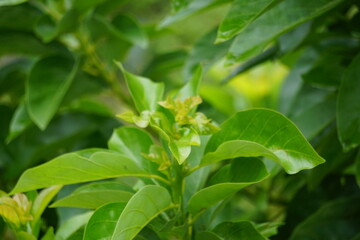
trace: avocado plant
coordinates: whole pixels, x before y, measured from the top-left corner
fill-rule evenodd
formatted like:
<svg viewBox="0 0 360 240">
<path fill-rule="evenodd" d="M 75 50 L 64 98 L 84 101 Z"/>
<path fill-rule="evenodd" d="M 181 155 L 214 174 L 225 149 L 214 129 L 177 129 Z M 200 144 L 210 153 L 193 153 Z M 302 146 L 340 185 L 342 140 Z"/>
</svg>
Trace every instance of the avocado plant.
<svg viewBox="0 0 360 240">
<path fill-rule="evenodd" d="M 142 239 L 249 239 L 253 240 L 266 239 L 273 234 L 276 223 L 256 223 L 249 221 L 220 221 L 217 217 L 225 202 L 240 190 L 250 185 L 263 181 L 270 176 L 276 165 L 268 163 L 275 162 L 291 175 L 305 169 L 310 169 L 324 162 L 295 125 L 283 115 L 275 111 L 266 109 L 249 109 L 237 113 L 219 125 L 196 110 L 201 101 L 198 93 L 202 72 L 201 67 L 196 68 L 191 79 L 179 90 L 170 92 L 164 97 L 165 87 L 163 83 L 154 82 L 146 78 L 134 75 L 124 70 L 121 64 L 117 63 L 122 72 L 137 112 L 130 111 L 119 114 L 119 118 L 131 124 L 115 129 L 108 143 L 108 149 L 93 148 L 65 154 L 43 164 L 29 169 L 24 172 L 9 195 L 15 194 L 13 199 L 4 195 L 0 200 L 1 205 L 0 214 L 20 236 L 27 236 L 22 239 L 39 239 L 39 224 L 33 224 L 49 202 L 63 185 L 85 183 L 69 195 L 54 202 L 50 207 L 73 207 L 91 209 L 89 213 L 83 214 L 79 225 L 77 238 L 49 229 L 42 239 L 78 239 L 93 240 L 106 239 L 119 240 Z M 45 188 L 32 204 L 25 196 L 17 194 Z M 38 198 L 43 195 L 47 196 L 39 212 L 30 210 L 39 207 Z M 10 214 L 10 210 L 23 209 Z M 20 221 L 16 220 L 11 214 L 19 217 Z M 8 202 L 17 202 L 12 205 Z"/>
</svg>

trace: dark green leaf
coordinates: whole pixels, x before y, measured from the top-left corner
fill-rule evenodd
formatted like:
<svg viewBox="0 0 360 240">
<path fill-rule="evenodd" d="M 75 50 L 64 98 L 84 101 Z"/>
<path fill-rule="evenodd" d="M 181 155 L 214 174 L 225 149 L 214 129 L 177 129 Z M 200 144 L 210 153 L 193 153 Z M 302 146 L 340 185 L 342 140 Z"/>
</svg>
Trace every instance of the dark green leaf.
<svg viewBox="0 0 360 240">
<path fill-rule="evenodd" d="M 196 234 L 196 240 L 205 240 L 203 239 L 210 240 L 222 240 L 222 238 L 215 234 L 215 233 L 207 231 L 203 232 L 200 232 Z"/>
<path fill-rule="evenodd" d="M 71 7 L 77 10 L 82 13 L 90 9 L 103 2 L 105 0 L 89 0 L 85 1 L 81 0 L 74 0 L 72 1 L 71 2 Z"/>
<path fill-rule="evenodd" d="M 335 119 L 336 111 L 335 112 L 336 106 L 336 99 L 334 95 L 332 95 L 325 99 L 319 103 L 310 106 L 299 113 L 291 117 L 291 119 L 299 128 L 307 139 L 311 139 L 315 136 Z"/>
<path fill-rule="evenodd" d="M 340 140 L 345 150 L 348 150 L 357 146 L 360 144 L 360 84 L 357 82 L 360 78 L 360 55 L 358 55 L 347 69 L 343 78 L 341 84 L 338 97 L 337 108 L 337 125 L 339 133 Z"/>
<path fill-rule="evenodd" d="M 360 221 L 360 205 L 358 204 L 360 200 L 360 196 L 356 196 L 335 200 L 326 204 L 304 221 L 298 225 L 289 239 L 292 240 L 315 239 L 327 239 L 348 240 L 358 234 Z"/>
<path fill-rule="evenodd" d="M 43 42 L 49 42 L 54 39 L 57 34 L 57 26 L 53 19 L 48 15 L 43 15 L 38 21 L 34 29 L 36 34 L 41 38 Z"/>
<path fill-rule="evenodd" d="M 247 221 L 243 221 L 241 222 L 225 222 L 218 225 L 217 225 L 213 231 L 220 236 L 227 240 L 241 240 L 245 239 L 258 240 L 267 240 L 257 231 L 252 223 Z"/>
<path fill-rule="evenodd" d="M 64 96 L 72 83 L 78 67 L 78 63 L 68 58 L 60 56 L 50 56 L 52 57 L 43 58 L 35 64 L 30 73 L 26 86 L 26 102 L 29 115 L 39 128 L 45 129 L 52 118 L 55 114 Z"/>
<path fill-rule="evenodd" d="M 118 65 L 122 72 L 124 76 L 130 92 L 136 107 L 139 112 L 146 110 L 155 111 L 158 106 L 158 102 L 163 98 L 164 87 L 164 83 L 156 83 L 146 78 L 134 75 L 128 72 L 127 73 L 119 62 Z"/>
<path fill-rule="evenodd" d="M 26 107 L 24 103 L 21 103 L 16 110 L 10 124 L 9 134 L 6 140 L 7 142 L 8 143 L 18 136 L 19 135 L 27 128 L 32 124 L 31 118 L 29 116 L 27 112 Z"/>
<path fill-rule="evenodd" d="M 160 22 L 159 27 L 159 28 L 163 28 L 169 25 L 179 21 L 185 18 L 198 12 L 206 9 L 212 7 L 229 2 L 231 0 L 194 0 L 192 1 L 191 1 L 187 4 L 182 4 L 182 8 L 176 8 L 177 12 L 169 16 L 168 16 Z"/>
<path fill-rule="evenodd" d="M 171 198 L 168 192 L 165 188 L 158 186 L 153 185 L 151 186 L 145 186 L 134 195 L 130 200 L 121 214 L 119 218 L 115 229 L 111 239 L 117 239 L 130 240 L 134 238 L 148 223 L 158 215 L 164 211 L 172 207 Z"/>
<path fill-rule="evenodd" d="M 57 201 L 50 206 L 53 207 L 69 207 L 86 208 L 95 209 L 99 207 L 108 203 L 115 202 L 126 202 L 130 199 L 133 194 L 131 188 L 124 185 L 120 183 L 114 182 L 106 182 L 102 183 L 94 183 L 87 185 L 81 187 L 77 189 L 70 195 Z"/>
<path fill-rule="evenodd" d="M 91 217 L 87 224 L 85 228 L 84 239 L 85 240 L 111 239 L 113 233 L 117 224 L 117 222 L 127 203 L 110 203 L 97 209 Z"/>
<path fill-rule="evenodd" d="M 116 28 L 118 34 L 130 42 L 141 47 L 145 48 L 148 44 L 148 40 L 146 34 L 143 29 L 139 26 L 139 23 L 132 18 L 128 16 L 120 14 L 115 17 L 112 21 L 112 25 Z"/>
<path fill-rule="evenodd" d="M 0 35 L 0 56 L 8 54 L 28 55 L 32 56 L 36 56 L 48 54 L 55 53 L 57 50 L 54 45 L 45 45 L 38 39 L 32 35 L 27 33 L 11 32 L 2 32 Z"/>
<path fill-rule="evenodd" d="M 229 11 L 219 27 L 216 40 L 216 43 L 220 43 L 230 39 L 246 28 L 249 24 L 266 10 L 275 0 L 257 0 L 253 1 L 241 0 L 235 0 L 231 6 Z"/>
<path fill-rule="evenodd" d="M 219 132 L 215 133 L 209 141 L 206 150 L 206 154 L 201 164 L 204 165 L 223 160 L 238 157 L 251 157 L 264 156 L 273 160 L 278 163 L 290 174 L 294 174 L 301 170 L 312 168 L 324 162 L 324 161 L 314 150 L 294 124 L 284 116 L 274 111 L 263 109 L 254 109 L 240 112 L 222 124 Z"/>
<path fill-rule="evenodd" d="M 36 167 L 28 169 L 20 178 L 12 193 L 23 192 L 59 184 L 71 184 L 97 180 L 125 176 L 139 176 L 161 178 L 154 175 L 149 175 L 130 159 L 120 154 L 99 149 L 90 149 L 72 153 L 65 154 L 54 159 L 46 163 Z"/>
<path fill-rule="evenodd" d="M 264 180 L 269 174 L 267 171 L 265 166 L 262 161 L 256 158 L 244 158 L 240 159 L 236 159 L 234 163 L 230 165 L 224 167 L 214 175 L 210 182 L 211 186 L 202 189 L 194 194 L 189 201 L 188 206 L 189 211 L 193 214 L 195 214 L 210 207 L 220 201 L 230 196 L 245 187 L 260 181 Z"/>
<path fill-rule="evenodd" d="M 239 34 L 231 46 L 228 58 L 229 63 L 239 61 L 256 53 L 267 44 L 276 37 L 292 29 L 298 25 L 316 17 L 334 7 L 344 0 L 320 0 L 316 1 L 298 0 L 288 0 L 281 2 L 265 13 L 248 26 L 244 31 Z"/>
<path fill-rule="evenodd" d="M 41 15 L 41 12 L 33 6 L 26 4 L 16 6 L 0 7 L 0 30 L 6 30 L 25 31 L 32 32 L 35 25 Z M 16 19 L 16 21 L 13 20 Z"/>
<path fill-rule="evenodd" d="M 359 152 L 356 159 L 355 163 L 356 173 L 356 177 L 358 185 L 360 186 L 360 152 Z"/>
</svg>

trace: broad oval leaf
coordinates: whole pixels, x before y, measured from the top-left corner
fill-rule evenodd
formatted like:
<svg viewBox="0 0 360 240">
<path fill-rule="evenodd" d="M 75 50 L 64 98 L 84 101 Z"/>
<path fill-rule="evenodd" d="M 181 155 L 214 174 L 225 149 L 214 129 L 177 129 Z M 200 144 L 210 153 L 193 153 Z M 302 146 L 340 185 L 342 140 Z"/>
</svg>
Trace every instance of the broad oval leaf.
<svg viewBox="0 0 360 240">
<path fill-rule="evenodd" d="M 26 102 L 28 111 L 30 116 L 40 129 L 45 129 L 52 118 L 55 114 L 64 96 L 72 83 L 78 67 L 78 62 L 63 56 L 51 56 L 40 60 L 35 64 L 30 73 L 26 86 Z"/>
<path fill-rule="evenodd" d="M 301 0 L 285 0 L 287 1 L 282 1 L 271 9 L 262 15 L 252 23 L 243 31 L 237 36 L 230 49 L 228 56 L 228 62 L 231 63 L 238 61 L 249 55 L 249 53 L 258 53 L 260 49 L 276 37 L 288 31 L 304 22 L 314 18 L 336 6 L 344 0 L 319 0 L 315 1 Z"/>
<path fill-rule="evenodd" d="M 101 183 L 92 183 L 81 187 L 77 189 L 69 195 L 57 201 L 50 206 L 53 207 L 69 207 L 86 208 L 95 209 L 105 204 L 115 202 L 126 202 L 132 197 L 133 193 L 132 189 L 127 186 L 117 182 L 103 182 Z"/>
<path fill-rule="evenodd" d="M 272 110 L 260 109 L 244 110 L 238 113 L 221 125 L 221 130 L 213 135 L 207 145 L 205 157 L 202 160 L 201 165 L 205 165 L 222 160 L 240 157 L 248 157 L 265 156 L 277 162 L 284 168 L 287 173 L 292 174 L 299 172 L 300 170 L 313 168 L 325 161 L 320 157 L 293 123 L 284 116 Z"/>
<path fill-rule="evenodd" d="M 162 100 L 163 95 L 164 91 L 164 83 L 157 83 L 153 82 L 149 79 L 132 74 L 124 70 L 123 66 L 119 63 L 116 63 L 121 70 L 123 74 L 127 84 L 129 90 L 137 110 L 141 112 L 146 110 L 155 111 L 158 105 L 158 102 Z"/>
<path fill-rule="evenodd" d="M 15 187 L 12 191 L 12 193 L 23 192 L 55 185 L 71 184 L 104 179 L 126 176 L 132 176 L 153 177 L 157 179 L 163 180 L 162 178 L 156 175 L 152 175 L 147 173 L 142 169 L 132 160 L 120 154 L 104 150 L 94 149 L 90 149 L 72 153 L 64 154 L 44 164 L 27 170 L 23 173 Z"/>
<path fill-rule="evenodd" d="M 353 61 L 346 71 L 342 80 L 339 92 L 337 104 L 337 124 L 339 135 L 340 140 L 345 150 L 349 150 L 359 145 L 360 143 L 360 87 L 359 83 L 360 75 L 360 55 L 358 55 Z"/>
<path fill-rule="evenodd" d="M 275 0 L 255 0 L 251 1 L 245 0 L 235 0 L 231 6 L 229 11 L 219 27 L 217 35 L 216 43 L 220 43 L 230 39 L 234 36 L 240 32 L 245 28 L 255 19 L 265 11 Z"/>
<path fill-rule="evenodd" d="M 110 203 L 103 206 L 96 210 L 89 220 L 85 228 L 84 238 L 82 239 L 88 240 L 111 239 L 112 235 L 117 224 L 117 222 L 127 203 L 118 202 L 116 203 Z"/>
<path fill-rule="evenodd" d="M 114 240 L 119 239 L 126 240 L 130 240 L 134 238 L 148 223 L 162 212 L 172 207 L 171 197 L 168 191 L 164 188 L 160 186 L 151 185 L 144 187 L 135 194 L 130 200 L 123 211 L 120 216 L 113 234 L 111 239 Z"/>
<path fill-rule="evenodd" d="M 210 207 L 220 201 L 230 196 L 245 187 L 263 180 L 270 174 L 267 171 L 265 166 L 261 160 L 256 158 L 242 158 L 238 159 L 235 159 L 233 163 L 224 167 L 218 171 L 210 181 L 211 186 L 202 189 L 194 194 L 190 199 L 188 204 L 188 208 L 191 213 L 195 214 Z"/>
</svg>

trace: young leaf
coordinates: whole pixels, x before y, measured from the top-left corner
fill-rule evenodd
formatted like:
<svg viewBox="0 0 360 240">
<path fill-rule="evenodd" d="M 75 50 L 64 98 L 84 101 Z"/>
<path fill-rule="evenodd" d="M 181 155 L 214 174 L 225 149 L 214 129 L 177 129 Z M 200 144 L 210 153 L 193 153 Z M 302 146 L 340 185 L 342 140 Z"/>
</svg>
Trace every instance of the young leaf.
<svg viewBox="0 0 360 240">
<path fill-rule="evenodd" d="M 45 189 L 41 191 L 35 200 L 32 207 L 33 223 L 34 225 L 39 220 L 42 214 L 51 201 L 56 195 L 60 190 L 63 187 L 60 185 L 56 185 L 58 186 L 53 186 Z"/>
<path fill-rule="evenodd" d="M 130 200 L 121 214 L 115 228 L 111 239 L 114 240 L 119 239 L 126 240 L 130 240 L 134 238 L 148 223 L 158 215 L 164 211 L 172 207 L 171 198 L 168 192 L 165 188 L 159 186 L 151 185 L 144 187 L 135 194 Z"/>
<path fill-rule="evenodd" d="M 259 46 L 262 47 L 281 34 L 290 30 L 304 22 L 314 18 L 331 9 L 341 3 L 344 0 L 320 0 L 316 1 L 300 0 L 289 0 L 285 1 L 282 1 L 257 19 L 252 23 L 242 32 L 237 36 L 230 49 L 228 56 L 229 64 L 240 60 L 249 55 L 248 52 L 259 52 Z"/>
<path fill-rule="evenodd" d="M 142 169 L 132 160 L 127 157 L 120 154 L 103 150 L 90 149 L 72 153 L 65 154 L 37 167 L 31 168 L 25 171 L 14 188 L 11 194 L 18 192 L 24 192 L 54 185 L 65 184 L 71 184 L 117 177 L 126 176 L 133 176 L 152 177 L 163 180 L 162 178 L 156 175 L 152 175 L 147 173 Z"/>
<path fill-rule="evenodd" d="M 240 240 L 244 239 L 259 240 L 266 240 L 266 238 L 264 237 L 257 231 L 252 223 L 248 221 L 243 221 L 239 222 L 225 222 L 218 225 L 217 225 L 213 231 L 220 236 L 227 240 Z"/>
<path fill-rule="evenodd" d="M 146 110 L 155 111 L 157 107 L 157 103 L 162 100 L 164 89 L 164 83 L 156 83 L 146 78 L 134 75 L 128 72 L 127 73 L 119 62 L 117 65 L 121 70 L 123 74 L 132 97 L 136 107 L 139 112 L 145 111 Z"/>
<path fill-rule="evenodd" d="M 84 236 L 83 240 L 111 239 L 113 233 L 117 224 L 117 222 L 127 203 L 117 202 L 115 203 L 110 203 L 100 207 L 94 213 L 89 220 L 85 228 Z"/>
<path fill-rule="evenodd" d="M 272 110 L 260 109 L 253 109 L 240 112 L 235 115 L 221 125 L 221 130 L 213 135 L 209 141 L 206 150 L 206 156 L 202 159 L 201 166 L 215 162 L 238 157 L 248 157 L 265 156 L 277 162 L 284 168 L 287 173 L 292 174 L 299 172 L 300 170 L 313 168 L 325 161 L 320 157 L 293 123 L 284 116 Z"/>
<path fill-rule="evenodd" d="M 26 86 L 26 102 L 28 111 L 30 116 L 40 129 L 44 130 L 56 112 L 64 96 L 72 83 L 78 67 L 78 62 L 62 56 L 50 56 L 52 57 L 43 58 L 35 64 L 30 73 Z"/>
<path fill-rule="evenodd" d="M 342 80 L 339 92 L 337 104 L 337 126 L 339 134 L 339 137 L 344 149 L 346 151 L 359 145 L 360 143 L 360 86 L 358 80 L 360 77 L 360 55 L 358 55 L 353 61 L 346 71 Z"/>
<path fill-rule="evenodd" d="M 67 207 L 86 208 L 95 209 L 99 207 L 108 203 L 115 202 L 126 202 L 130 199 L 133 194 L 131 188 L 124 185 L 120 183 L 114 182 L 104 182 L 102 183 L 92 183 L 81 187 L 77 189 L 71 194 L 57 201 L 50 206 L 53 207 Z"/>
<path fill-rule="evenodd" d="M 188 204 L 188 208 L 191 213 L 195 214 L 210 207 L 220 201 L 230 196 L 245 187 L 260 181 L 264 180 L 269 174 L 266 169 L 266 168 L 262 161 L 256 158 L 243 158 L 241 159 L 237 159 L 230 165 L 225 166 L 216 173 L 210 182 L 211 186 L 202 189 L 193 195 L 190 199 Z"/>
<path fill-rule="evenodd" d="M 216 43 L 220 43 L 230 39 L 237 34 L 247 27 L 250 23 L 266 10 L 275 0 L 257 0 L 253 1 L 241 0 L 235 0 L 231 6 L 229 11 L 219 27 L 217 35 Z"/>
</svg>

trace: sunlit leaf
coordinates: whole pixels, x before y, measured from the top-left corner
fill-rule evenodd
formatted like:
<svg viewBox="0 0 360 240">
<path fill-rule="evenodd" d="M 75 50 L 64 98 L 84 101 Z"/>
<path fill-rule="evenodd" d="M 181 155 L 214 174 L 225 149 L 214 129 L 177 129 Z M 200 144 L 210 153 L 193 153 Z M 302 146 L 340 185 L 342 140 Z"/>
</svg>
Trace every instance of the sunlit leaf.
<svg viewBox="0 0 360 240">
<path fill-rule="evenodd" d="M 320 157 L 293 123 L 282 115 L 272 110 L 260 109 L 253 109 L 240 112 L 235 115 L 220 126 L 221 130 L 213 135 L 209 141 L 206 150 L 206 154 L 201 164 L 204 165 L 223 160 L 239 157 L 251 157 L 264 156 L 273 160 L 281 165 L 289 174 L 293 174 L 301 170 L 312 168 L 324 162 L 324 160 Z"/>
</svg>

